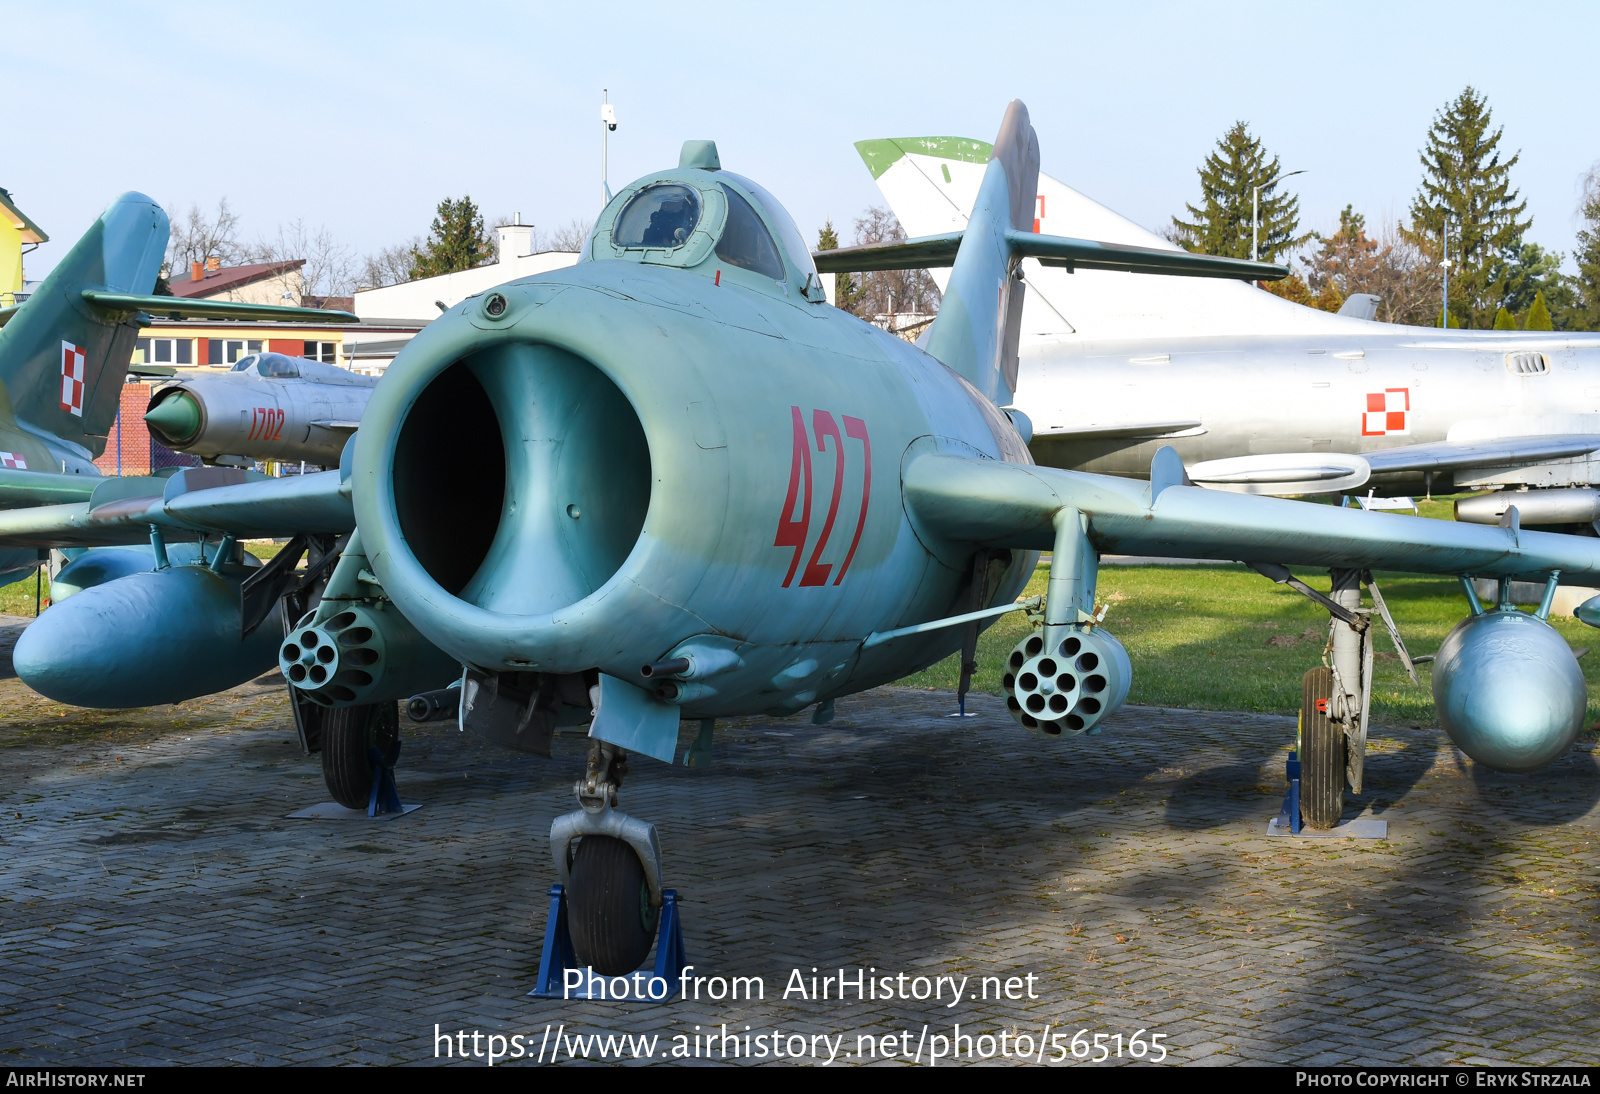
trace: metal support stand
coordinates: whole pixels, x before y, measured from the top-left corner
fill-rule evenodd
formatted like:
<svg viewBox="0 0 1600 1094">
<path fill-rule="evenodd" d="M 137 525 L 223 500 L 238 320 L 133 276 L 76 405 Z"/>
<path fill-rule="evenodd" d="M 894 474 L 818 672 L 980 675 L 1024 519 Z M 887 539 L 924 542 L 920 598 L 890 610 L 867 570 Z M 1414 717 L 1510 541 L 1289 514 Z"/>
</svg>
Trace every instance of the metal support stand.
<svg viewBox="0 0 1600 1094">
<path fill-rule="evenodd" d="M 1288 789 L 1277 820 L 1277 827 L 1281 831 L 1286 829 L 1296 836 L 1300 834 L 1302 824 L 1300 808 L 1300 764 L 1297 751 L 1289 751 L 1286 768 Z"/>
<path fill-rule="evenodd" d="M 390 813 L 400 814 L 405 812 L 399 797 L 393 771 L 393 765 L 385 763 L 382 753 L 376 747 L 369 747 L 368 758 L 374 769 L 373 781 L 366 816 L 373 817 Z M 398 758 L 399 742 L 396 742 L 395 753 Z"/>
<path fill-rule="evenodd" d="M 687 965 L 675 889 L 663 889 L 653 972 L 647 976 L 642 972 L 616 977 L 606 977 L 579 966 L 570 935 L 565 891 L 561 884 L 554 884 L 549 891 L 550 907 L 536 988 L 527 994 L 533 998 L 586 999 L 662 1003 L 674 998 L 680 991 L 683 972 Z M 567 988 L 568 970 L 580 972 L 582 979 L 575 987 Z"/>
</svg>

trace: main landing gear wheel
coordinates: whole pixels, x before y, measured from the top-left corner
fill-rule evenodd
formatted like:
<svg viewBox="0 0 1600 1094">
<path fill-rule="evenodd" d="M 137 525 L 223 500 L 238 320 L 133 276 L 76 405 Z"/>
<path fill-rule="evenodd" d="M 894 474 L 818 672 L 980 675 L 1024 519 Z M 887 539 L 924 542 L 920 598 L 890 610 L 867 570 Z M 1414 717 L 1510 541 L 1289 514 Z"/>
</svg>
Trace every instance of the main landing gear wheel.
<svg viewBox="0 0 1600 1094">
<path fill-rule="evenodd" d="M 1346 776 L 1346 736 L 1343 725 L 1329 717 L 1333 689 L 1333 672 L 1328 666 L 1317 666 L 1304 674 L 1299 757 L 1301 766 L 1300 795 L 1301 812 L 1305 824 L 1314 829 L 1331 829 L 1339 823 L 1343 810 L 1343 798 Z"/>
<path fill-rule="evenodd" d="M 377 748 L 388 766 L 398 757 L 399 733 L 398 702 L 388 701 L 372 704 L 326 709 L 322 714 L 322 768 L 327 788 L 338 803 L 348 808 L 364 809 L 368 806 L 375 774 L 368 753 L 368 748 Z"/>
<path fill-rule="evenodd" d="M 570 935 L 580 962 L 607 976 L 624 976 L 638 969 L 649 953 L 656 931 L 659 909 L 651 906 L 650 893 L 643 866 L 633 848 L 623 841 L 608 836 L 587 835 L 578 840 L 572 861 L 568 894 Z"/>
</svg>

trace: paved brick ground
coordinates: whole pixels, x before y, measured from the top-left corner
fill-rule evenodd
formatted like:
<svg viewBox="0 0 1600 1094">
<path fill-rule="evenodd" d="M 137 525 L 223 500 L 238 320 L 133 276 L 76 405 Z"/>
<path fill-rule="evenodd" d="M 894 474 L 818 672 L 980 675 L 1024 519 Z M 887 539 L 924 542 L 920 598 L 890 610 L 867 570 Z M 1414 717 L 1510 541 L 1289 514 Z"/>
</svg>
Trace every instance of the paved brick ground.
<svg viewBox="0 0 1600 1094">
<path fill-rule="evenodd" d="M 1102 736 L 1048 743 L 1022 734 L 991 698 L 976 696 L 977 719 L 952 721 L 948 694 L 886 689 L 842 702 L 832 725 L 760 719 L 718 730 L 716 764 L 701 771 L 637 761 L 622 806 L 660 823 L 671 883 L 682 892 L 689 954 L 702 974 L 764 977 L 764 1001 L 651 1006 L 530 1000 L 552 874 L 543 837 L 581 767 L 582 741 L 559 740 L 554 761 L 497 751 L 442 727 L 409 727 L 402 765 L 403 796 L 426 807 L 396 822 L 296 822 L 283 814 L 326 798 L 315 762 L 298 754 L 280 690 L 264 682 L 173 709 L 93 713 L 64 709 L 0 680 L 0 1062 L 14 1063 L 432 1062 L 435 1028 L 542 1037 L 547 1023 L 574 1033 L 660 1034 L 656 1057 L 699 1027 L 845 1037 L 840 1051 L 854 1053 L 858 1034 L 900 1034 L 908 1051 L 959 1022 L 963 1032 L 1164 1032 L 1173 1062 L 1600 1062 L 1595 866 L 1600 780 L 1588 745 L 1537 777 L 1503 777 L 1474 768 L 1432 730 L 1382 730 L 1369 763 L 1370 792 L 1351 807 L 1387 817 L 1393 838 L 1383 843 L 1267 840 L 1291 719 L 1134 708 L 1115 717 Z M 792 968 L 927 975 L 1037 976 L 1034 1000 L 820 1002 L 781 997 Z"/>
</svg>

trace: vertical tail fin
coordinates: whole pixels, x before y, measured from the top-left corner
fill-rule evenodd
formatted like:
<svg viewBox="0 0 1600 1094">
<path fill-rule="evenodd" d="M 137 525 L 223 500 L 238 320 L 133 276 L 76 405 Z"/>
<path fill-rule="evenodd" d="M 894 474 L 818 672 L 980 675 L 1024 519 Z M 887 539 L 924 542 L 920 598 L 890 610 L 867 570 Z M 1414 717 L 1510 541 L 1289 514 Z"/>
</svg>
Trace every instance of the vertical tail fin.
<svg viewBox="0 0 1600 1094">
<path fill-rule="evenodd" d="M 82 298 L 84 289 L 146 295 L 154 288 L 169 238 L 169 219 L 158 204 L 144 195 L 131 192 L 118 197 L 64 257 L 29 300 L 0 329 L 0 376 L 18 420 L 100 456 L 118 409 L 123 381 L 139 328 L 135 313 L 106 312 Z"/>
<path fill-rule="evenodd" d="M 1007 108 L 937 316 L 930 330 L 926 351 L 969 380 L 998 405 L 1008 405 L 1016 386 L 1024 286 L 1019 273 L 1020 258 L 1014 255 L 1006 237 L 1007 230 L 1032 231 L 1039 167 L 1039 147 L 1024 103 L 1015 99 Z"/>
</svg>

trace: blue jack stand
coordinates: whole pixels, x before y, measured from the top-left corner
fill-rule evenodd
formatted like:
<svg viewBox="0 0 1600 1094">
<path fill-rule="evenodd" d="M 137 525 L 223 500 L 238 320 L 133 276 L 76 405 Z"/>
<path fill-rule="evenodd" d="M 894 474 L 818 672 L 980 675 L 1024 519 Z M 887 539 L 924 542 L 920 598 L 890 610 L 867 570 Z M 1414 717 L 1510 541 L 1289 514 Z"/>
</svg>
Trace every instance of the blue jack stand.
<svg viewBox="0 0 1600 1094">
<path fill-rule="evenodd" d="M 653 973 L 635 972 L 626 976 L 607 977 L 579 967 L 569 931 L 567 904 L 563 886 L 556 883 L 549 891 L 551 902 L 537 985 L 528 995 L 541 998 L 603 1000 L 664 1003 L 679 994 L 686 959 L 675 889 L 663 889 Z M 582 983 L 569 990 L 565 986 L 568 969 L 582 972 Z"/>
<path fill-rule="evenodd" d="M 1300 781 L 1301 767 L 1297 751 L 1289 751 L 1286 767 L 1288 789 L 1276 823 L 1279 831 L 1287 830 L 1294 835 L 1300 835 L 1302 823 L 1300 805 Z"/>
<path fill-rule="evenodd" d="M 368 748 L 368 757 L 374 771 L 373 781 L 366 816 L 373 817 L 390 813 L 400 814 L 406 811 L 401 803 L 394 777 L 392 764 L 385 764 L 382 754 L 375 748 Z M 395 752 L 398 758 L 399 745 L 397 741 Z"/>
</svg>

